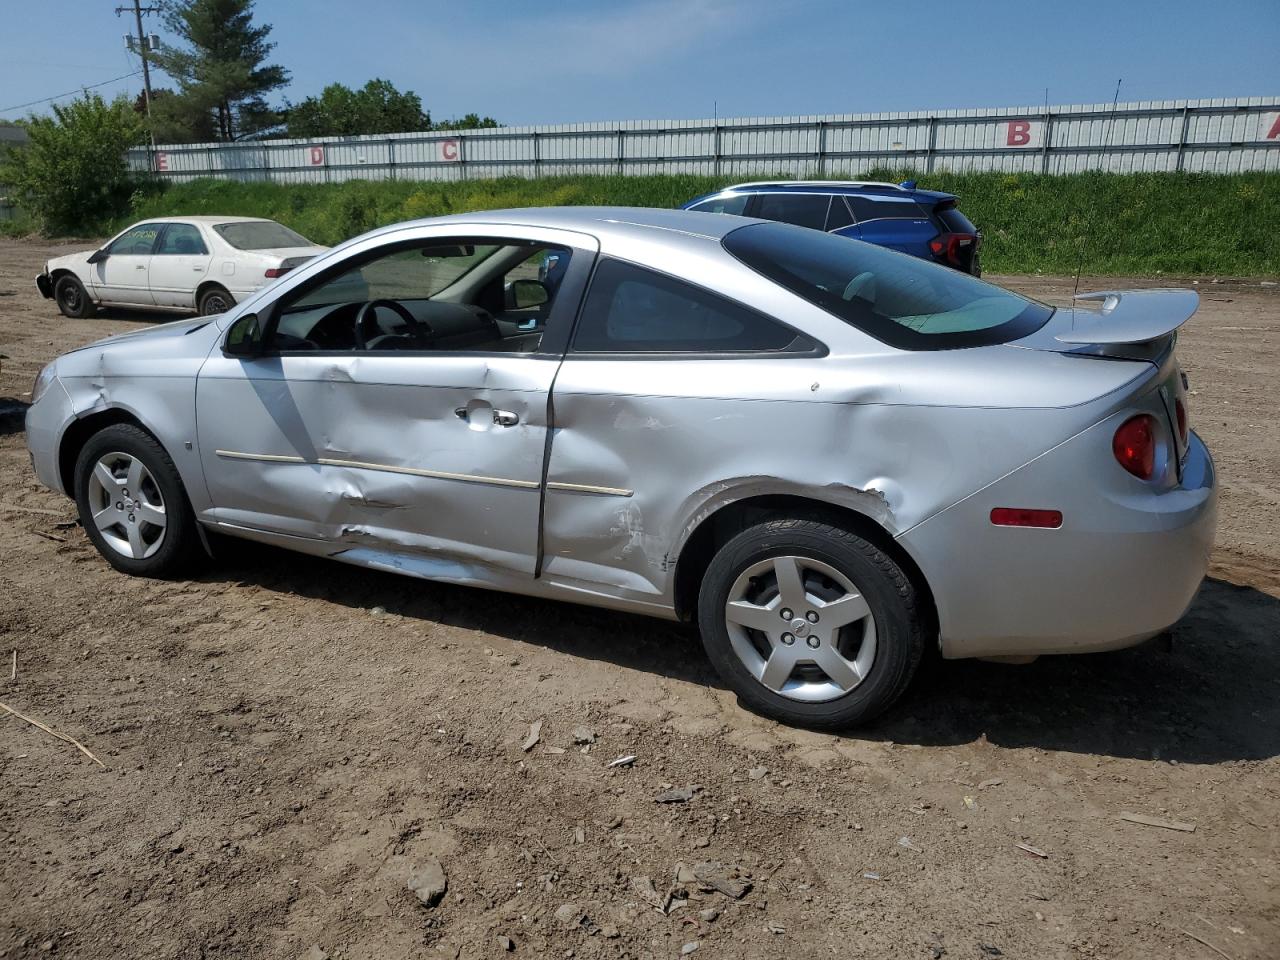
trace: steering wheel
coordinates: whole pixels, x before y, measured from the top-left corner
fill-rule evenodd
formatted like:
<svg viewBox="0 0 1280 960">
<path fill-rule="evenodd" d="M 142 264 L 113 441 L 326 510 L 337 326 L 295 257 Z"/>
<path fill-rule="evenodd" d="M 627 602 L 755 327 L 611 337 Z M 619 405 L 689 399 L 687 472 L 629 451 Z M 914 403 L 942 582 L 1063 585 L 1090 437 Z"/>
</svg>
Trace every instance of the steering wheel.
<svg viewBox="0 0 1280 960">
<path fill-rule="evenodd" d="M 365 350 L 369 348 L 364 332 L 364 324 L 372 318 L 376 321 L 375 312 L 380 307 L 384 307 L 395 313 L 404 320 L 413 338 L 424 343 L 434 334 L 428 323 L 415 317 L 402 303 L 388 299 L 376 299 L 366 303 L 359 311 L 354 322 L 353 336 L 356 349 Z M 374 341 L 380 338 L 374 337 Z"/>
</svg>

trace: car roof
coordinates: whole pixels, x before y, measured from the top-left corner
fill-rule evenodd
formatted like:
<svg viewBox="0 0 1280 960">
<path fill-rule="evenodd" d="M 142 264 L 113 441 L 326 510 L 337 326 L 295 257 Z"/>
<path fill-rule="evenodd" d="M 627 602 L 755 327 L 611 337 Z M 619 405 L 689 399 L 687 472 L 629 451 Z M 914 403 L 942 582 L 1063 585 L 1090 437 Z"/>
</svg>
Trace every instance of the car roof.
<svg viewBox="0 0 1280 960">
<path fill-rule="evenodd" d="M 138 223 L 188 223 L 219 224 L 237 222 L 275 222 L 267 218 L 257 217 L 235 216 L 195 215 L 197 216 L 178 216 L 147 218 Z"/>
<path fill-rule="evenodd" d="M 556 228 L 604 237 L 652 239 L 656 231 L 665 231 L 689 237 L 718 241 L 728 233 L 749 223 L 767 222 L 749 218 L 665 208 L 568 206 L 564 207 L 520 208 L 483 211 L 425 219 L 396 224 L 383 230 L 394 230 L 417 225 L 453 224 L 464 225 L 506 225 Z"/>
</svg>

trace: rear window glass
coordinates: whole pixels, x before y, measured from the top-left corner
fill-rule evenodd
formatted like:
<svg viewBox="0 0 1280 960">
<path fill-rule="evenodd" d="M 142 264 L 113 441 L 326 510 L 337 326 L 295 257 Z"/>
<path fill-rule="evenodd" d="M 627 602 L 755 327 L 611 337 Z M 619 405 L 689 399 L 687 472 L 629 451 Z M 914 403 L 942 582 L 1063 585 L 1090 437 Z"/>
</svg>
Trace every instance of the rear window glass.
<svg viewBox="0 0 1280 960">
<path fill-rule="evenodd" d="M 723 195 L 702 201 L 689 208 L 694 211 L 738 215 L 744 214 L 750 195 L 745 193 L 737 195 Z"/>
<path fill-rule="evenodd" d="M 933 350 L 1004 343 L 1027 335 L 1047 323 L 1053 309 L 960 272 L 856 240 L 777 224 L 753 224 L 730 232 L 722 242 L 727 251 L 753 269 L 847 323 L 892 346 L 913 350 Z"/>
<path fill-rule="evenodd" d="M 907 198 L 849 195 L 848 200 L 855 216 L 859 222 L 880 219 L 927 219 L 927 214 L 917 202 Z"/>
<path fill-rule="evenodd" d="M 978 231 L 974 224 L 961 212 L 954 205 L 935 210 L 939 220 L 946 229 L 951 232 L 976 234 Z"/>
<path fill-rule="evenodd" d="M 312 246 L 311 241 L 281 224 L 266 220 L 227 223 L 215 225 L 214 230 L 230 245 L 241 250 L 256 250 L 276 248 L 288 248 Z"/>
<path fill-rule="evenodd" d="M 813 344 L 786 326 L 702 288 L 621 260 L 605 259 L 597 266 L 580 318 L 573 345 L 575 351 L 592 352 L 731 353 L 768 352 L 811 348 Z"/>
<path fill-rule="evenodd" d="M 824 230 L 830 198 L 826 195 L 773 193 L 759 194 L 754 216 L 759 218 L 789 223 L 820 230 Z"/>
</svg>

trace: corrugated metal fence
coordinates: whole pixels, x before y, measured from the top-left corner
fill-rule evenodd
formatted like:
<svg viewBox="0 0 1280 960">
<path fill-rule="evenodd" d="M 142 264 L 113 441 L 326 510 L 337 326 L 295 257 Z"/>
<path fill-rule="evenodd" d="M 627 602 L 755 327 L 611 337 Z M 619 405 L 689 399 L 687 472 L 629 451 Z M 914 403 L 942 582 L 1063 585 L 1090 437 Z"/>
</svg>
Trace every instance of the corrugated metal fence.
<svg viewBox="0 0 1280 960">
<path fill-rule="evenodd" d="M 174 181 L 205 177 L 299 183 L 368 179 L 441 180 L 592 173 L 695 173 L 732 178 L 747 175 L 825 176 L 856 174 L 878 165 L 920 170 L 990 170 L 1068 173 L 1082 170 L 1235 172 L 1280 169 L 1280 97 L 1244 98 L 1066 106 L 720 120 L 606 122 L 373 136 L 166 146 L 130 151 L 131 166 Z"/>
</svg>

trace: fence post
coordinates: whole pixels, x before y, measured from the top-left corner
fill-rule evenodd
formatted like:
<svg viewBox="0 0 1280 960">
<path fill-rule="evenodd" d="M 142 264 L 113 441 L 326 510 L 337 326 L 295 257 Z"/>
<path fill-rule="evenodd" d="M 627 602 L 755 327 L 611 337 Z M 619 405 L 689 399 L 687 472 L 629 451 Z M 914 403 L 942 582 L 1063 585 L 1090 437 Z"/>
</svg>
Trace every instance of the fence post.
<svg viewBox="0 0 1280 960">
<path fill-rule="evenodd" d="M 536 129 L 532 134 L 533 162 L 533 173 L 535 178 L 540 177 L 540 165 L 541 161 L 540 152 L 540 137 L 539 133 Z"/>
<path fill-rule="evenodd" d="M 817 170 L 819 178 L 824 177 L 826 172 L 826 148 L 827 126 L 826 121 L 820 120 L 817 123 Z"/>
<path fill-rule="evenodd" d="M 713 171 L 716 178 L 721 177 L 722 165 L 722 129 L 717 120 L 714 124 L 713 131 Z"/>
<path fill-rule="evenodd" d="M 937 125 L 937 120 L 936 116 L 928 116 L 928 137 L 926 159 L 926 173 L 932 174 L 934 172 Z"/>
<path fill-rule="evenodd" d="M 1189 127 L 1190 110 L 1189 106 L 1184 106 L 1182 113 L 1182 120 L 1180 133 L 1178 143 L 1175 172 L 1183 172 L 1184 168 L 1184 157 Z"/>
<path fill-rule="evenodd" d="M 1050 111 L 1046 110 L 1044 115 L 1045 119 L 1045 128 L 1043 134 L 1041 153 L 1041 173 L 1047 175 L 1049 171 L 1049 152 L 1051 148 L 1051 142 L 1053 130 L 1053 115 Z"/>
<path fill-rule="evenodd" d="M 621 176 L 624 172 L 625 150 L 625 131 L 622 129 L 617 129 L 617 174 Z"/>
<path fill-rule="evenodd" d="M 396 165 L 395 142 L 392 138 L 387 138 L 388 162 L 388 175 L 389 179 L 393 180 L 397 179 L 396 170 Z"/>
<path fill-rule="evenodd" d="M 459 179 L 464 180 L 468 179 L 466 150 L 467 137 L 459 132 L 457 136 L 458 144 Z"/>
</svg>

